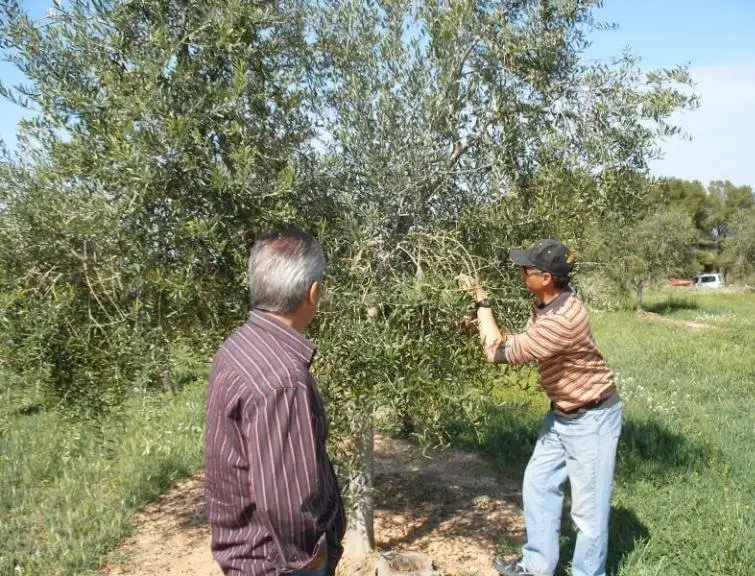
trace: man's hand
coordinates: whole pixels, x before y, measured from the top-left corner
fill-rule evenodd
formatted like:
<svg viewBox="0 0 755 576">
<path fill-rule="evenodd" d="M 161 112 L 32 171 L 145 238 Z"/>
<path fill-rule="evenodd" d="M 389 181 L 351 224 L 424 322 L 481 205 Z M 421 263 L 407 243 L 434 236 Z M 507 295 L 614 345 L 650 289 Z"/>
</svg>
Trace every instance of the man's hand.
<svg viewBox="0 0 755 576">
<path fill-rule="evenodd" d="M 459 286 L 459 290 L 473 295 L 476 289 L 479 288 L 479 283 L 469 275 L 462 273 L 455 278 Z"/>
<path fill-rule="evenodd" d="M 485 290 L 483 290 L 478 280 L 473 278 L 467 274 L 461 273 L 456 278 L 460 291 L 468 293 L 477 301 L 487 298 L 487 294 Z"/>
<path fill-rule="evenodd" d="M 476 309 L 477 325 L 486 359 L 491 363 L 496 361 L 496 352 L 506 338 L 502 335 L 494 317 L 491 307 L 480 307 Z M 456 278 L 460 291 L 468 293 L 477 301 L 483 300 L 488 297 L 487 293 L 480 285 L 478 281 L 467 274 L 461 273 Z M 474 324 L 470 321 L 462 321 L 459 325 L 462 332 L 469 330 Z"/>
</svg>

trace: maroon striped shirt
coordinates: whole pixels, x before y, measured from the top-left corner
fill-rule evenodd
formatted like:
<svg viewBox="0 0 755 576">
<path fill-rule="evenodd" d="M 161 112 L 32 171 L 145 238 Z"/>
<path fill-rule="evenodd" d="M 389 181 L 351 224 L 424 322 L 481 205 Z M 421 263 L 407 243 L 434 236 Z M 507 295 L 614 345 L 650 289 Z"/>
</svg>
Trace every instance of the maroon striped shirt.
<svg viewBox="0 0 755 576">
<path fill-rule="evenodd" d="M 326 420 L 323 402 L 316 383 L 308 371 L 315 352 L 313 344 L 298 332 L 266 314 L 255 310 L 244 325 L 224 343 L 214 358 L 208 395 L 205 447 L 207 516 L 211 527 L 213 556 L 226 574 L 237 576 L 278 574 L 283 571 L 300 569 L 327 550 L 330 570 L 334 571 L 342 552 L 341 542 L 345 529 L 345 518 L 339 490 L 334 472 L 325 450 Z"/>
</svg>

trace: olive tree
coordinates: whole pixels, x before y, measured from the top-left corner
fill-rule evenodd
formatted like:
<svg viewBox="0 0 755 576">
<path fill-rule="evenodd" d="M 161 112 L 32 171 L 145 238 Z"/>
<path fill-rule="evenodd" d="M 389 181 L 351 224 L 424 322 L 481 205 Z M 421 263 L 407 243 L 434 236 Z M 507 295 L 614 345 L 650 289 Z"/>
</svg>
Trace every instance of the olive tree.
<svg viewBox="0 0 755 576">
<path fill-rule="evenodd" d="M 326 378 L 331 397 L 359 398 L 344 425 L 348 437 L 357 439 L 364 458 L 351 460 L 347 473 L 356 539 L 363 549 L 372 546 L 369 460 L 373 420 L 394 397 L 407 398 L 400 421 L 408 420 L 439 395 L 433 385 L 413 386 L 413 379 L 429 373 L 433 382 L 461 361 L 453 355 L 442 356 L 429 371 L 421 346 L 405 348 L 400 343 L 436 341 L 438 350 L 455 350 L 460 342 L 440 326 L 454 317 L 453 298 L 443 299 L 454 273 L 470 266 L 495 285 L 499 301 L 512 304 L 496 309 L 515 318 L 521 304 L 506 267 L 505 248 L 551 234 L 579 244 L 588 223 L 616 215 L 631 216 L 641 207 L 648 160 L 658 154 L 658 139 L 677 133 L 667 120 L 674 110 L 696 104 L 685 68 L 643 71 L 635 57 L 625 53 L 609 61 L 589 62 L 584 57 L 592 30 L 605 27 L 593 16 L 597 1 L 484 0 L 448 1 L 389 0 L 381 3 L 336 0 L 311 6 L 309 26 L 319 72 L 314 78 L 319 103 L 317 136 L 331 175 L 339 182 L 334 194 L 346 209 L 344 235 L 338 249 L 340 286 L 349 286 L 349 297 L 339 300 L 342 331 L 352 325 L 353 345 L 336 378 Z M 358 335 L 377 330 L 381 350 L 390 350 L 401 369 L 385 371 L 390 362 Z M 376 381 L 390 383 L 384 396 Z M 454 240 L 469 254 L 451 248 Z"/>
<path fill-rule="evenodd" d="M 379 3 L 354 0 L 251 2 L 244 0 L 74 0 L 57 5 L 42 23 L 31 22 L 16 0 L 0 0 L 0 31 L 3 53 L 30 78 L 29 86 L 1 87 L 3 95 L 38 112 L 21 127 L 19 150 L 0 161 L 3 348 L 16 366 L 49 383 L 58 398 L 89 398 L 96 405 L 116 403 L 128 390 L 170 383 L 170 349 L 178 343 L 209 346 L 243 317 L 245 248 L 260 230 L 287 219 L 318 231 L 329 258 L 328 294 L 315 328 L 321 355 L 316 368 L 330 401 L 334 448 L 338 449 L 358 544 L 372 546 L 370 455 L 374 422 L 424 439 L 441 439 L 453 418 L 475 418 L 492 381 L 473 342 L 457 325 L 468 304 L 455 289 L 453 278 L 460 271 L 478 274 L 493 288 L 499 312 L 514 323 L 527 305 L 507 266 L 506 249 L 549 234 L 578 244 L 591 221 L 634 214 L 645 192 L 640 182 L 660 138 L 677 132 L 667 119 L 677 109 L 695 104 L 685 69 L 643 71 L 630 53 L 595 63 L 584 59 L 591 31 L 604 26 L 594 17 L 595 0 L 388 0 Z"/>
<path fill-rule="evenodd" d="M 634 305 L 637 310 L 642 309 L 644 289 L 653 282 L 665 280 L 674 275 L 692 275 L 696 266 L 695 252 L 699 239 L 699 233 L 687 211 L 674 208 L 655 208 L 638 220 L 622 223 L 616 222 L 614 229 L 595 230 L 591 248 L 591 257 L 600 262 L 600 273 L 632 292 L 635 297 Z"/>
<path fill-rule="evenodd" d="M 721 260 L 732 277 L 747 283 L 752 284 L 755 277 L 755 211 L 752 207 L 747 210 L 740 211 L 732 217 L 728 225 L 727 234 L 723 241 L 723 251 L 721 255 Z"/>
<path fill-rule="evenodd" d="M 2 95 L 34 112 L 20 128 L 18 149 L 2 159 L 0 255 L 4 268 L 2 317 L 6 325 L 7 351 L 17 367 L 32 369 L 48 383 L 56 399 L 113 403 L 134 387 L 145 388 L 169 384 L 169 347 L 181 338 L 205 349 L 246 313 L 244 275 L 247 246 L 261 229 L 289 219 L 313 225 L 328 202 L 316 200 L 319 189 L 305 181 L 314 154 L 308 144 L 312 131 L 304 106 L 303 78 L 309 57 L 302 12 L 295 2 L 156 0 L 76 0 L 56 4 L 41 22 L 32 21 L 16 0 L 1 0 L 0 35 L 4 58 L 15 64 L 29 80 L 28 85 L 0 86 Z"/>
</svg>

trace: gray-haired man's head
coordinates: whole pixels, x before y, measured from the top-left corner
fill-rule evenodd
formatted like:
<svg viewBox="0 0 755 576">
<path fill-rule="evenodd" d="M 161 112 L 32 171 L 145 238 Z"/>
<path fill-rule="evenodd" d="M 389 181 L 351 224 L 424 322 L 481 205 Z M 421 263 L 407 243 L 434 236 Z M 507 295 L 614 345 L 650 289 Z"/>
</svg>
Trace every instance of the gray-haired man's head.
<svg viewBox="0 0 755 576">
<path fill-rule="evenodd" d="M 281 314 L 290 314 L 296 310 L 314 282 L 322 282 L 325 261 L 322 250 L 312 235 L 305 231 L 295 227 L 287 227 L 264 233 L 254 244 L 250 252 L 248 273 L 251 307 Z"/>
</svg>

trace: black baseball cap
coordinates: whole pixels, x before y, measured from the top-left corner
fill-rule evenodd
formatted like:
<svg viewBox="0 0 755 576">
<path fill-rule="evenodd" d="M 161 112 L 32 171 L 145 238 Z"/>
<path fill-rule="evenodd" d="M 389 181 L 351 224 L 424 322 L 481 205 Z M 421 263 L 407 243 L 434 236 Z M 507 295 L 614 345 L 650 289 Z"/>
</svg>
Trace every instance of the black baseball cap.
<svg viewBox="0 0 755 576">
<path fill-rule="evenodd" d="M 522 266 L 532 266 L 558 277 L 567 277 L 573 271 L 574 255 L 563 243 L 556 240 L 550 239 L 542 239 L 537 241 L 525 250 L 521 249 L 510 249 L 510 258 L 516 264 Z"/>
</svg>

